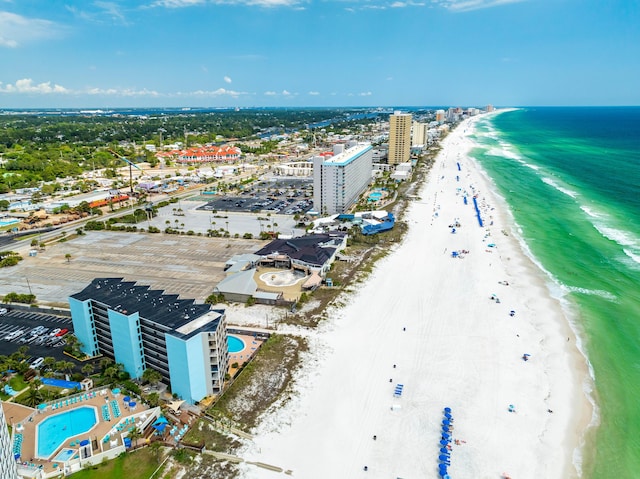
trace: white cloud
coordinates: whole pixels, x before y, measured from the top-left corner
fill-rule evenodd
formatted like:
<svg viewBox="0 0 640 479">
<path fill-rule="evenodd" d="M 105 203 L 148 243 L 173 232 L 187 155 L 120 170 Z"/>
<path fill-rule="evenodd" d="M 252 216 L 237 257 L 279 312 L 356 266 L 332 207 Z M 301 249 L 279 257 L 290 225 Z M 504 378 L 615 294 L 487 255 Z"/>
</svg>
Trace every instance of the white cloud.
<svg viewBox="0 0 640 479">
<path fill-rule="evenodd" d="M 121 11 L 119 5 L 113 2 L 105 1 L 98 0 L 93 2 L 95 6 L 102 10 L 101 14 L 106 14 L 113 22 L 125 25 L 129 25 L 124 15 Z"/>
<path fill-rule="evenodd" d="M 317 96 L 321 94 L 320 93 L 316 91 L 309 91 L 308 94 L 313 96 Z"/>
<path fill-rule="evenodd" d="M 278 94 L 274 91 L 266 91 L 264 94 L 267 96 L 275 96 Z"/>
<path fill-rule="evenodd" d="M 522 2 L 528 0 L 436 0 L 436 3 L 453 12 L 463 12 L 488 8 L 509 4 Z"/>
<path fill-rule="evenodd" d="M 280 7 L 299 6 L 301 0 L 156 0 L 149 6 L 154 7 L 177 8 L 191 7 L 208 4 L 243 5 L 267 7 Z"/>
<path fill-rule="evenodd" d="M 224 80 L 225 82 L 230 84 L 231 82 L 232 84 L 232 79 L 228 76 L 224 76 Z"/>
<path fill-rule="evenodd" d="M 214 91 L 198 90 L 185 95 L 208 96 L 220 96 L 227 95 L 236 98 L 242 95 L 246 95 L 246 92 L 241 92 L 220 88 Z"/>
<path fill-rule="evenodd" d="M 53 86 L 50 82 L 45 82 L 35 85 L 32 79 L 20 79 L 15 82 L 15 84 L 0 84 L 0 92 L 7 93 L 11 93 L 28 94 L 32 93 L 39 94 L 49 94 L 53 93 L 64 94 L 72 92 L 61 85 L 54 84 Z"/>
<path fill-rule="evenodd" d="M 357 95 L 361 96 L 371 96 L 372 94 L 372 92 L 368 91 L 366 92 L 362 92 Z"/>
<path fill-rule="evenodd" d="M 289 91 L 285 90 L 283 90 L 282 93 L 283 96 L 288 96 L 292 94 Z"/>
<path fill-rule="evenodd" d="M 206 0 L 157 0 L 150 6 L 154 6 L 170 8 L 178 8 L 194 6 L 199 5 L 206 3 Z"/>
<path fill-rule="evenodd" d="M 30 18 L 4 11 L 0 11 L 0 47 L 15 48 L 27 42 L 53 37 L 59 34 L 61 28 L 53 22 L 46 20 Z"/>
</svg>

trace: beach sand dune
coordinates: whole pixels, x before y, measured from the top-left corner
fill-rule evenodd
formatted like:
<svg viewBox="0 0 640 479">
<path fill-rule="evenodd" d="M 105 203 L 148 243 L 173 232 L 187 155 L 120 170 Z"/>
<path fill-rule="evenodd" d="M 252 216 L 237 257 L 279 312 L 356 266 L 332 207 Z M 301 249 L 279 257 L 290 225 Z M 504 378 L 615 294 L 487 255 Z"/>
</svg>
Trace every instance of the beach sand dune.
<svg viewBox="0 0 640 479">
<path fill-rule="evenodd" d="M 515 478 L 564 478 L 577 476 L 571 460 L 578 441 L 575 431 L 588 415 L 582 384 L 587 372 L 559 303 L 551 297 L 543 276 L 522 251 L 513 234 L 513 226 L 482 172 L 466 154 L 473 144 L 464 134 L 473 128 L 473 119 L 465 121 L 443 141 L 443 149 L 429 174 L 429 178 L 405 217 L 410 229 L 403 243 L 377 265 L 373 275 L 350 297 L 345 308 L 329 310 L 330 319 L 319 329 L 296 383 L 296 395 L 282 407 L 267 414 L 243 452 L 243 458 L 280 467 L 299 478 L 437 478 L 443 409 L 450 406 L 453 418 L 450 475 L 456 478 L 498 478 L 505 474 Z M 244 478 L 271 478 L 280 474 L 246 464 L 242 466 Z M 472 201 L 474 194 L 485 226 L 480 227 Z M 393 397 L 397 384 L 403 384 L 401 397 Z"/>
</svg>

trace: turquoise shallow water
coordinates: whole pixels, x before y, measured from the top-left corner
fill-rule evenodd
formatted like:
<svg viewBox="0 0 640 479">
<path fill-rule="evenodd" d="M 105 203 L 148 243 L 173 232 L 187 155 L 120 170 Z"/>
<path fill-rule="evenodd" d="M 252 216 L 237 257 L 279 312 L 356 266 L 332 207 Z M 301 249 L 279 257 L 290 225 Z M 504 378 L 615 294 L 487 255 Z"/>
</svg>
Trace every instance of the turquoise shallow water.
<svg viewBox="0 0 640 479">
<path fill-rule="evenodd" d="M 582 456 L 583 478 L 640 478 L 640 107 L 626 108 L 525 108 L 485 118 L 478 122 L 475 135 L 478 146 L 472 153 L 491 177 L 499 191 L 508 203 L 530 251 L 551 276 L 560 294 L 571 308 L 588 357 L 593 367 L 599 425 L 588 432 Z"/>
</svg>

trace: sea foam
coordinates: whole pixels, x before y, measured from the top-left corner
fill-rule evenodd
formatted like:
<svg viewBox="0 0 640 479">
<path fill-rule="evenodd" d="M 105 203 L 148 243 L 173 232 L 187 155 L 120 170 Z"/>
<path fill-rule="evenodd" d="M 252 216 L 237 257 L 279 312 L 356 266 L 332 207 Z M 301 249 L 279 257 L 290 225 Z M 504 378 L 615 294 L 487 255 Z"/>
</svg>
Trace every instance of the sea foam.
<svg viewBox="0 0 640 479">
<path fill-rule="evenodd" d="M 554 188 L 564 194 L 572 198 L 576 198 L 578 195 L 578 193 L 560 185 L 554 180 L 548 177 L 542 177 L 541 180 L 546 184 L 553 187 Z"/>
</svg>

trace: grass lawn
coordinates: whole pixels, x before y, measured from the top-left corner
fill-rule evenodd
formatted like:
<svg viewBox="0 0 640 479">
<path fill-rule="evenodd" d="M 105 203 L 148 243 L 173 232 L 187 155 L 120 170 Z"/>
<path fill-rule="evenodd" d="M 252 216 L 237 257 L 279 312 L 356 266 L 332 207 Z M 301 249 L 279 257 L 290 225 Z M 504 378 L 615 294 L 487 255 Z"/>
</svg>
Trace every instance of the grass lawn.
<svg viewBox="0 0 640 479">
<path fill-rule="evenodd" d="M 25 382 L 22 375 L 16 375 L 10 379 L 9 384 L 15 391 L 19 391 L 27 387 L 28 387 L 28 383 Z"/>
<path fill-rule="evenodd" d="M 149 447 L 146 447 L 130 453 L 125 453 L 112 460 L 80 471 L 71 476 L 75 479 L 148 479 L 158 467 L 159 463 Z"/>
</svg>

